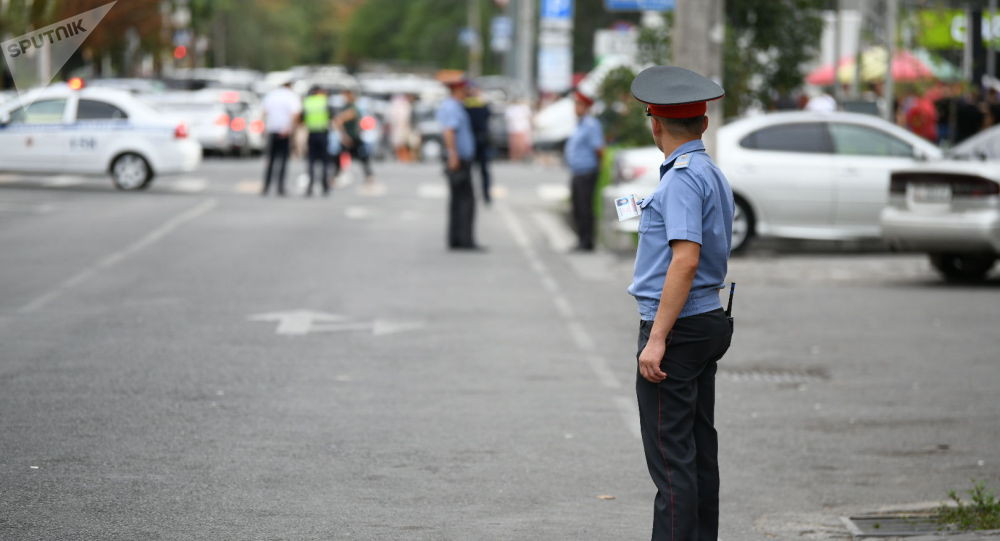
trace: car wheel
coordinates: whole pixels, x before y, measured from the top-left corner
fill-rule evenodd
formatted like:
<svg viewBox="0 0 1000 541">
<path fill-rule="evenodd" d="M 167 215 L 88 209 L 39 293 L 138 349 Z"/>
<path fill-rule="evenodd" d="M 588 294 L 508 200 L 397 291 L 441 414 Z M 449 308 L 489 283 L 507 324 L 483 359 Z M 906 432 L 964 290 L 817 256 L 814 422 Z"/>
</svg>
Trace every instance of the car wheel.
<svg viewBox="0 0 1000 541">
<path fill-rule="evenodd" d="M 746 201 L 740 198 L 736 198 L 733 220 L 731 252 L 736 253 L 745 250 L 754 235 L 754 217 L 749 205 Z"/>
<path fill-rule="evenodd" d="M 146 188 L 149 184 L 153 177 L 152 170 L 144 157 L 134 153 L 126 153 L 117 157 L 112 164 L 111 169 L 112 180 L 116 188 L 123 190 L 140 190 Z"/>
<path fill-rule="evenodd" d="M 997 257 L 990 255 L 931 254 L 930 259 L 935 269 L 940 272 L 948 282 L 971 282 L 982 281 L 995 263 Z"/>
</svg>

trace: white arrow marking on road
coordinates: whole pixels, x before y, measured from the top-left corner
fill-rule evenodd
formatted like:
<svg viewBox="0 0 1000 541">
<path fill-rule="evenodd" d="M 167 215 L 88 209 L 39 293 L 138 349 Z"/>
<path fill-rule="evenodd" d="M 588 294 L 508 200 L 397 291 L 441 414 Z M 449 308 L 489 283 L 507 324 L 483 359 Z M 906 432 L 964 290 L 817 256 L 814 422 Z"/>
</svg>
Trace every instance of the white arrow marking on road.
<svg viewBox="0 0 1000 541">
<path fill-rule="evenodd" d="M 250 321 L 275 321 L 279 322 L 276 333 L 290 335 L 304 335 L 313 330 L 315 322 L 340 322 L 348 319 L 343 316 L 322 312 L 306 310 L 294 310 L 290 311 L 265 313 L 249 316 Z"/>
<path fill-rule="evenodd" d="M 424 323 L 378 319 L 368 322 L 351 322 L 344 316 L 308 310 L 295 310 L 291 311 L 266 313 L 249 316 L 250 321 L 275 321 L 279 323 L 275 334 L 293 335 L 298 336 L 319 332 L 335 332 L 368 331 L 375 336 L 381 336 L 414 330 L 423 328 Z"/>
</svg>

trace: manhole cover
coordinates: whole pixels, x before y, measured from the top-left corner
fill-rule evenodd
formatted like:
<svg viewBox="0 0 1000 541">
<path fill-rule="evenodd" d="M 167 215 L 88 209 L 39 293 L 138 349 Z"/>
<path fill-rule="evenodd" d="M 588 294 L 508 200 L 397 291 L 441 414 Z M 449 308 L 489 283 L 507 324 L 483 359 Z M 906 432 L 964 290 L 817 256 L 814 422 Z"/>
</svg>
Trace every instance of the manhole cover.
<svg viewBox="0 0 1000 541">
<path fill-rule="evenodd" d="M 726 379 L 737 382 L 794 383 L 792 384 L 821 382 L 831 379 L 826 369 L 818 368 L 800 369 L 802 370 L 761 367 L 748 367 L 744 368 L 734 367 L 720 367 L 718 375 Z"/>
<path fill-rule="evenodd" d="M 937 523 L 936 516 L 924 514 L 898 514 L 894 515 L 877 515 L 846 517 L 842 517 L 843 522 L 855 539 L 916 536 L 951 531 L 948 527 Z"/>
</svg>

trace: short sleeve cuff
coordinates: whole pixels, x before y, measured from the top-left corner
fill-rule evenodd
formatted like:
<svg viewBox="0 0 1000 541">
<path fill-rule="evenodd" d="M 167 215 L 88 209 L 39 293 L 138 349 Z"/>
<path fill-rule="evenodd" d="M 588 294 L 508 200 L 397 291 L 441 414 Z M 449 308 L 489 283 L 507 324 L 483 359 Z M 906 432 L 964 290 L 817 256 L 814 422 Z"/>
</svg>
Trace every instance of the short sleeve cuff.
<svg viewBox="0 0 1000 541">
<path fill-rule="evenodd" d="M 700 245 L 702 244 L 702 236 L 700 232 L 691 231 L 682 229 L 667 230 L 667 238 L 668 242 L 676 240 L 682 240 L 694 242 Z"/>
</svg>

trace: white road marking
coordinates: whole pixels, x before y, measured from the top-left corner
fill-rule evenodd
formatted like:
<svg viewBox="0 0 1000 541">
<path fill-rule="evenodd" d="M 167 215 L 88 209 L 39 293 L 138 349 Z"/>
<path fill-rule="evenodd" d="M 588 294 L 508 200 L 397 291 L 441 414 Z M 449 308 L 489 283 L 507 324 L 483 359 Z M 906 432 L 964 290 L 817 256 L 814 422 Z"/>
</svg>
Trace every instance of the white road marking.
<svg viewBox="0 0 1000 541">
<path fill-rule="evenodd" d="M 364 182 L 358 185 L 357 192 L 359 196 L 378 197 L 385 196 L 389 190 L 385 184 L 376 182 L 368 183 Z"/>
<path fill-rule="evenodd" d="M 76 175 L 54 175 L 56 176 L 46 177 L 41 184 L 48 187 L 65 187 L 83 184 L 86 180 L 84 177 Z"/>
<path fill-rule="evenodd" d="M 420 322 L 377 319 L 365 322 L 357 321 L 351 321 L 345 316 L 309 310 L 300 309 L 286 311 L 265 313 L 248 316 L 248 321 L 278 322 L 275 333 L 280 335 L 301 336 L 312 333 L 333 332 L 369 331 L 374 336 L 382 336 L 424 328 L 424 324 Z"/>
<path fill-rule="evenodd" d="M 448 193 L 446 188 L 443 183 L 423 183 L 418 186 L 417 193 L 419 197 L 429 199 L 443 199 L 447 197 Z"/>
<path fill-rule="evenodd" d="M 346 316 L 308 310 L 292 310 L 288 311 L 264 313 L 248 316 L 249 321 L 270 321 L 279 322 L 275 333 L 289 335 L 303 335 L 308 334 L 316 322 L 341 322 L 346 320 Z"/>
<path fill-rule="evenodd" d="M 206 180 L 202 178 L 192 178 L 180 178 L 172 182 L 164 184 L 166 187 L 175 191 L 187 193 L 198 193 L 204 191 L 208 184 Z"/>
<path fill-rule="evenodd" d="M 501 185 L 491 185 L 490 189 L 490 193 L 491 199 L 498 200 L 502 200 L 508 198 L 509 194 L 509 190 L 505 186 Z"/>
<path fill-rule="evenodd" d="M 18 311 L 22 313 L 30 313 L 43 307 L 61 294 L 79 285 L 99 272 L 109 269 L 128 257 L 157 242 L 184 224 L 204 214 L 214 208 L 218 204 L 215 198 L 205 200 L 192 208 L 171 218 L 132 244 L 103 258 L 95 263 L 85 268 L 50 290 L 22 306 Z"/>
<path fill-rule="evenodd" d="M 570 191 L 566 184 L 551 184 L 542 184 L 537 187 L 536 193 L 541 200 L 549 202 L 564 201 L 570 197 Z"/>
<path fill-rule="evenodd" d="M 371 216 L 371 211 L 366 207 L 356 206 L 352 206 L 345 209 L 345 216 L 350 219 L 358 220 L 367 218 Z"/>
<path fill-rule="evenodd" d="M 262 181 L 256 180 L 241 180 L 236 186 L 235 191 L 238 193 L 251 194 L 255 194 L 260 192 L 262 188 Z"/>
<path fill-rule="evenodd" d="M 583 327 L 558 283 L 531 244 L 528 236 L 522 224 L 512 210 L 505 205 L 498 205 L 498 209 L 512 236 L 545 288 L 549 293 L 571 339 L 583 355 L 595 376 L 602 385 L 610 389 L 617 390 L 621 389 L 621 384 L 603 357 L 596 353 L 596 343 Z M 634 408 L 628 410 L 629 400 L 621 396 L 615 396 L 616 407 L 621 411 L 627 427 L 632 434 L 641 438 L 638 429 L 638 411 Z"/>
<path fill-rule="evenodd" d="M 638 411 L 637 404 L 630 399 L 619 395 L 615 400 L 623 419 L 631 432 L 636 438 L 641 440 L 641 430 Z"/>
<path fill-rule="evenodd" d="M 539 211 L 535 211 L 532 216 L 546 238 L 550 247 L 557 252 L 565 252 L 572 248 L 577 243 L 575 234 L 558 218 L 552 212 Z"/>
</svg>

